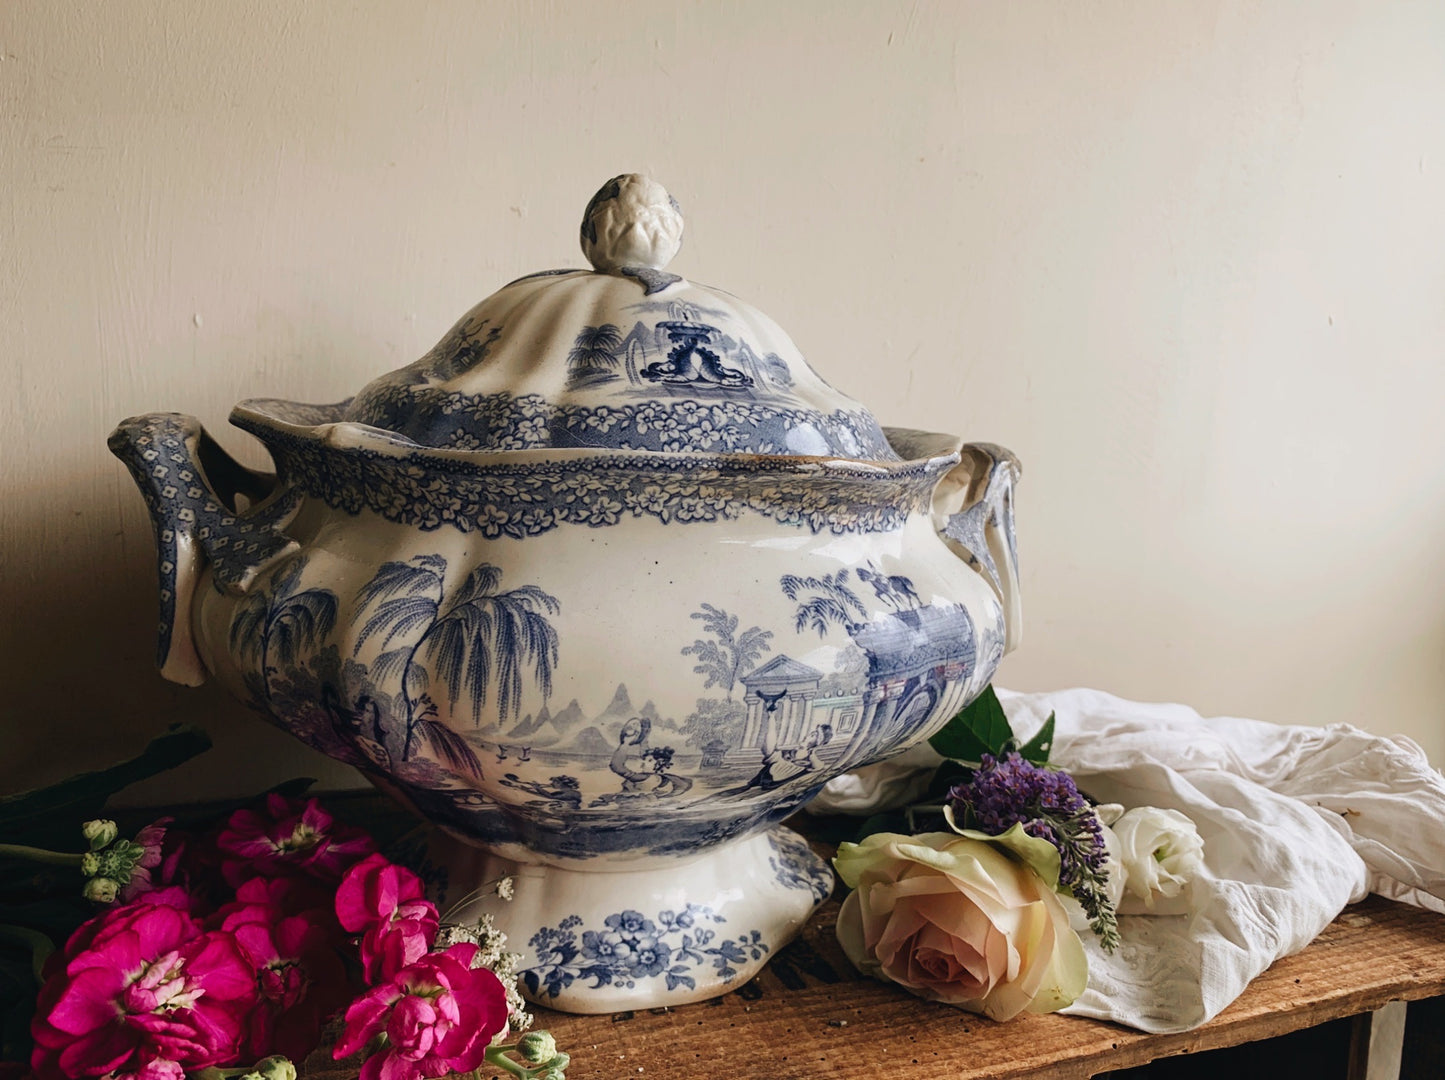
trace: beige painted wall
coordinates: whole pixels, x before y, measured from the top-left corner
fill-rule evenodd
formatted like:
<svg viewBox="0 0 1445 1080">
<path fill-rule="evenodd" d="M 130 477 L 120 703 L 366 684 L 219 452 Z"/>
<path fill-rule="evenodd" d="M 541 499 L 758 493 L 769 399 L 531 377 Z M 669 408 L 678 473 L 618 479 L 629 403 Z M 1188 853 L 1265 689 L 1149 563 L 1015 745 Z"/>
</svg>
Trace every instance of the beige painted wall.
<svg viewBox="0 0 1445 1080">
<path fill-rule="evenodd" d="M 310 3 L 252 0 L 79 3 L 21 0 L 0 5 L 0 642 L 8 712 L 0 738 L 0 791 L 104 761 L 171 719 L 198 719 L 214 731 L 219 749 L 147 795 L 243 792 L 299 772 L 353 780 L 214 692 L 164 685 L 151 670 L 154 570 L 143 505 L 103 440 L 119 417 L 163 408 L 196 413 L 253 464 L 262 456 L 224 422 L 231 403 L 250 394 L 330 401 L 423 352 L 468 305 L 524 271 L 578 263 L 574 225 L 594 187 L 619 170 L 650 170 L 682 200 L 691 226 L 677 269 L 752 299 L 787 327 L 817 368 L 890 421 L 1009 444 L 1026 462 L 1019 507 L 1028 627 L 999 681 L 1026 690 L 1079 684 L 1289 723 L 1349 722 L 1412 735 L 1445 761 L 1445 197 L 1445 6 L 1381 2 L 1153 3 Z"/>
</svg>

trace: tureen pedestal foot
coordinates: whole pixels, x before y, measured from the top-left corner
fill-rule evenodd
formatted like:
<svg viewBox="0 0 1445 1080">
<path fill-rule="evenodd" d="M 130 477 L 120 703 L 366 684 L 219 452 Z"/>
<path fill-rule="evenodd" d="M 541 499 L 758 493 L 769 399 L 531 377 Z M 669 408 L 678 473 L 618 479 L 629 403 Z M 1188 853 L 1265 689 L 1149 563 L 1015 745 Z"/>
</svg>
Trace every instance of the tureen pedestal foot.
<svg viewBox="0 0 1445 1080">
<path fill-rule="evenodd" d="M 531 1002 L 566 1012 L 590 1014 L 685 1004 L 719 996 L 740 987 L 785 946 L 833 890 L 833 871 L 795 831 L 779 826 L 751 837 L 719 846 L 689 859 L 657 859 L 641 868 L 606 872 L 513 862 L 437 832 L 428 849 L 428 861 L 446 867 L 446 882 L 430 888 L 441 913 L 479 886 L 510 875 L 514 897 L 506 902 L 491 892 L 449 913 L 446 921 L 467 924 L 486 912 L 508 936 L 508 951 L 521 955 L 519 986 Z"/>
</svg>

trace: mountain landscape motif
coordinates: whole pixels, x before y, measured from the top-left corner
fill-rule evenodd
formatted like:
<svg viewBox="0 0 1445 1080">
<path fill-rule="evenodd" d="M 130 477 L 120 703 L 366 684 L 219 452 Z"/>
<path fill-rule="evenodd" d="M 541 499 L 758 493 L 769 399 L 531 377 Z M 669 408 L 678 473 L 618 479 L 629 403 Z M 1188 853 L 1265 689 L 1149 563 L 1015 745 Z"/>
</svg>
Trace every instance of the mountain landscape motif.
<svg viewBox="0 0 1445 1080">
<path fill-rule="evenodd" d="M 625 683 L 619 683 L 609 703 L 601 713 L 589 718 L 575 697 L 564 708 L 553 714 L 545 703 L 535 715 L 530 713 L 504 735 L 504 746 L 567 751 L 590 755 L 608 756 L 616 747 L 615 737 L 610 739 L 602 732 L 617 730 L 630 719 L 638 717 L 648 720 L 655 729 L 677 731 L 676 721 L 663 717 L 650 698 L 639 707 L 635 706 Z"/>
</svg>

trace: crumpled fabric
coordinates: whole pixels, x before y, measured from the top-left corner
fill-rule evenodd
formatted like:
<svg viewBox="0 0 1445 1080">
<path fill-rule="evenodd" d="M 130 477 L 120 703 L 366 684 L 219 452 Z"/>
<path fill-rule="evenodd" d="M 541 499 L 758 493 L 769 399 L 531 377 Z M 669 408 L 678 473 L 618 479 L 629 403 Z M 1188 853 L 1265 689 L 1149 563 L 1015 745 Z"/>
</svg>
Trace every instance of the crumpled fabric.
<svg viewBox="0 0 1445 1080">
<path fill-rule="evenodd" d="M 1175 808 L 1192 818 L 1204 840 L 1204 868 L 1192 883 L 1189 915 L 1120 917 L 1121 947 L 1106 954 L 1091 933 L 1083 935 L 1090 965 L 1089 989 L 1065 1011 L 1157 1033 L 1186 1031 L 1216 1016 L 1277 958 L 1302 950 L 1349 904 L 1372 892 L 1436 911 L 1445 911 L 1445 781 L 1414 742 L 1402 736 L 1379 737 L 1342 723 L 1319 729 L 1228 717 L 1206 719 L 1185 705 L 1134 703 L 1097 690 L 1078 689 L 1038 694 L 997 693 L 1018 738 L 1027 740 L 1053 712 L 1056 726 L 1051 763 L 1072 772 L 1081 789 L 1099 801 Z M 864 814 L 910 801 L 939 759 L 924 744 L 907 755 L 833 780 L 809 808 L 814 811 Z"/>
</svg>

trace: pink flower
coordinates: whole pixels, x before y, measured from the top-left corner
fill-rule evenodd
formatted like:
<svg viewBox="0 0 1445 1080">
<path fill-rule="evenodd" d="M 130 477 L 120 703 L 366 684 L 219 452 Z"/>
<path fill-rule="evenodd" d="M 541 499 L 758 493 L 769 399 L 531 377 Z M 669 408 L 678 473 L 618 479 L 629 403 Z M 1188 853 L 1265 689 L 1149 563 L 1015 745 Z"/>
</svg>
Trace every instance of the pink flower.
<svg viewBox="0 0 1445 1080">
<path fill-rule="evenodd" d="M 185 1073 L 182 1066 L 175 1061 L 163 1059 L 152 1059 L 143 1063 L 137 1063 L 133 1069 L 127 1069 L 114 1073 L 112 1080 L 184 1080 Z"/>
<path fill-rule="evenodd" d="M 107 1075 L 106 1080 L 184 1080 L 185 1075 L 183 1067 L 177 1062 L 161 1058 L 142 1060 L 138 1057 L 134 1057 L 112 1073 Z"/>
<path fill-rule="evenodd" d="M 179 860 L 179 849 L 173 844 L 168 868 L 163 868 L 165 841 L 172 818 L 164 817 L 143 828 L 136 835 L 135 844 L 144 849 L 132 868 L 129 882 L 122 887 L 120 895 L 121 902 L 129 902 L 138 896 L 172 880 Z"/>
<path fill-rule="evenodd" d="M 439 920 L 436 908 L 424 898 L 424 888 L 419 878 L 406 868 L 393 864 L 379 854 L 364 859 L 349 870 L 337 890 L 335 902 L 336 912 L 342 926 L 351 933 L 361 933 L 360 953 L 367 980 L 372 983 L 388 979 L 403 968 L 414 963 L 431 950 L 438 931 Z"/>
<path fill-rule="evenodd" d="M 416 875 L 404 867 L 392 863 L 381 854 L 373 854 L 357 863 L 348 870 L 337 889 L 335 904 L 337 914 L 343 928 L 354 933 L 363 932 L 378 924 L 393 921 L 398 918 L 422 918 L 425 908 L 435 913 L 435 908 L 424 900 L 424 885 Z"/>
<path fill-rule="evenodd" d="M 354 1001 L 347 1011 L 345 1029 L 332 1054 L 338 1060 L 359 1051 L 383 1031 L 389 1038 L 386 1045 L 362 1064 L 359 1080 L 421 1080 L 468 1072 L 480 1066 L 490 1042 L 506 1028 L 508 1012 L 504 987 L 490 969 L 469 967 L 478 950 L 474 944 L 457 944 L 442 953 L 430 953 Z"/>
<path fill-rule="evenodd" d="M 148 904 L 119 909 L 100 922 L 84 946 L 75 938 L 68 944 L 66 965 L 42 987 L 31 1031 L 37 1045 L 31 1063 L 41 1080 L 105 1075 L 135 1062 L 152 1072 L 144 1080 L 163 1080 L 148 1063 L 161 1059 L 192 1069 L 219 1063 L 236 1056 L 241 1018 L 255 995 L 255 976 L 229 933 L 203 933 L 190 914 L 164 904 Z"/>
<path fill-rule="evenodd" d="M 47 962 L 45 972 L 47 979 L 66 968 L 77 957 L 96 944 L 131 926 L 134 921 L 151 907 L 169 907 L 191 915 L 193 899 L 183 888 L 168 887 L 143 894 L 130 903 L 105 910 L 76 929 L 60 951 L 52 955 Z"/>
<path fill-rule="evenodd" d="M 344 1006 L 349 993 L 344 967 L 337 951 L 335 929 L 304 915 L 293 915 L 275 922 L 255 921 L 237 923 L 232 933 L 255 973 L 257 997 L 255 1005 L 246 1020 L 244 1050 L 247 1061 L 278 1052 L 298 1062 L 316 1048 L 324 1022 Z"/>
<path fill-rule="evenodd" d="M 285 917 L 304 914 L 310 916 L 313 922 L 329 923 L 334 929 L 333 937 L 340 938 L 340 928 L 335 921 L 330 890 L 310 879 L 258 877 L 247 881 L 236 890 L 236 899 L 220 908 L 210 922 L 226 930 L 234 930 L 237 926 L 251 922 L 277 923 Z"/>
<path fill-rule="evenodd" d="M 252 876 L 283 876 L 296 872 L 334 883 L 354 862 L 374 852 L 374 843 L 365 831 L 337 824 L 314 798 L 303 803 L 274 793 L 267 796 L 265 812 L 245 808 L 234 812 L 216 841 L 222 853 L 222 874 L 233 887 Z"/>
</svg>

